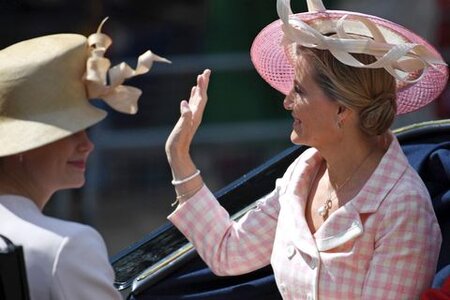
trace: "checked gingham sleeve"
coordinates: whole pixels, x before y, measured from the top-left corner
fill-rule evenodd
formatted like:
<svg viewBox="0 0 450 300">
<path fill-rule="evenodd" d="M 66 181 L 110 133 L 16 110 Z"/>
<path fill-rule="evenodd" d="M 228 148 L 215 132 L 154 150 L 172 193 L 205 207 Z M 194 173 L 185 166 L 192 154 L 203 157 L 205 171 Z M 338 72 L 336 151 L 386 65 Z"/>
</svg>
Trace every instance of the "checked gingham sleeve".
<svg viewBox="0 0 450 300">
<path fill-rule="evenodd" d="M 361 299 L 403 299 L 407 300 L 416 299 L 421 292 L 430 285 L 435 271 L 441 240 L 441 234 L 431 206 L 426 203 L 427 199 L 411 193 L 393 192 L 398 197 L 403 197 L 402 201 L 397 201 L 384 207 L 385 213 L 380 214 L 379 227 L 374 245 L 375 249 L 365 281 Z"/>
<path fill-rule="evenodd" d="M 195 195 L 176 209 L 168 218 L 194 245 L 199 254 L 216 275 L 236 275 L 253 271 L 269 264 L 273 245 L 279 208 L 278 193 L 280 180 L 277 180 L 277 186 L 274 191 L 258 201 L 257 207 L 251 210 L 237 222 L 230 220 L 229 214 L 217 201 L 209 189 L 205 186 Z"/>
</svg>

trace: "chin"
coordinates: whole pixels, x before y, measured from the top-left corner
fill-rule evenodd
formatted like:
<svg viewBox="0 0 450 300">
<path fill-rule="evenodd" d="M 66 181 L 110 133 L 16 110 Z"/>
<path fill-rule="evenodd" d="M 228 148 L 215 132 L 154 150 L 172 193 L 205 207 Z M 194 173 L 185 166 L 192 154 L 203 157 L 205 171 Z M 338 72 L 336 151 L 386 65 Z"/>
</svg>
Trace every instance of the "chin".
<svg viewBox="0 0 450 300">
<path fill-rule="evenodd" d="M 311 143 L 311 139 L 309 140 L 303 137 L 298 135 L 294 132 L 293 131 L 290 138 L 292 143 L 296 145 L 299 145 L 311 147 L 315 147 L 313 143 Z"/>
<path fill-rule="evenodd" d="M 60 191 L 74 189 L 82 188 L 83 187 L 85 182 L 84 183 L 84 179 L 83 182 L 69 182 L 71 183 L 66 182 L 65 184 L 58 185 L 60 186 L 57 188 L 56 187 L 56 191 Z"/>
<path fill-rule="evenodd" d="M 83 182 L 80 182 L 73 187 L 77 188 L 80 188 L 84 186 L 85 182 L 85 180 L 81 181 Z"/>
<path fill-rule="evenodd" d="M 67 185 L 69 189 L 72 188 L 80 188 L 84 186 L 85 182 L 85 178 L 83 177 L 84 178 L 80 178 L 76 180 L 75 180 L 69 184 Z"/>
<path fill-rule="evenodd" d="M 300 136 L 294 131 L 293 130 L 290 136 L 290 139 L 293 144 L 298 145 L 303 145 L 304 143 L 304 142 Z"/>
</svg>

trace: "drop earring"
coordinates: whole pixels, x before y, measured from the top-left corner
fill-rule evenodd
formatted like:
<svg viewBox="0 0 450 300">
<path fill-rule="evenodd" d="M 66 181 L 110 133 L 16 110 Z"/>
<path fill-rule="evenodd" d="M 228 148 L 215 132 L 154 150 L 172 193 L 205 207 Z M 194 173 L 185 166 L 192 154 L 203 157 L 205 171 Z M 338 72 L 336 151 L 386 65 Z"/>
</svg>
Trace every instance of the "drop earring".
<svg viewBox="0 0 450 300">
<path fill-rule="evenodd" d="M 19 154 L 19 161 L 22 165 L 23 161 L 23 154 Z"/>
</svg>

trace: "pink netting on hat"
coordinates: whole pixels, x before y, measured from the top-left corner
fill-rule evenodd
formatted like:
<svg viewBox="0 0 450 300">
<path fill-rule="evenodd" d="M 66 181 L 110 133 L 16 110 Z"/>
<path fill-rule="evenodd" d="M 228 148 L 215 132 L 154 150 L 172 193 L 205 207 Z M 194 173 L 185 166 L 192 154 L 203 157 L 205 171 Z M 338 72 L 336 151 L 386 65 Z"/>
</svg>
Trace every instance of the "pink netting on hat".
<svg viewBox="0 0 450 300">
<path fill-rule="evenodd" d="M 282 21 L 277 20 L 264 28 L 255 39 L 251 48 L 251 59 L 256 69 L 263 79 L 280 92 L 284 94 L 288 94 L 292 88 L 294 77 L 294 69 L 286 54 L 286 49 L 280 45 L 283 35 L 281 28 Z M 413 84 L 406 84 L 398 81 L 397 95 L 398 109 L 397 114 L 404 114 L 418 109 L 426 105 L 438 97 L 446 85 L 448 78 L 448 68 L 444 65 L 437 65 L 436 69 L 428 68 L 420 81 Z M 427 42 L 416 34 L 401 26 L 386 20 L 377 17 L 361 14 L 357 14 L 369 18 L 376 24 L 388 30 L 410 42 L 424 45 L 431 51 L 439 55 L 437 51 Z M 355 15 L 357 13 L 346 12 L 330 11 L 327 13 L 306 13 L 296 14 L 305 22 L 320 18 L 333 18 L 338 19 L 345 15 Z"/>
</svg>

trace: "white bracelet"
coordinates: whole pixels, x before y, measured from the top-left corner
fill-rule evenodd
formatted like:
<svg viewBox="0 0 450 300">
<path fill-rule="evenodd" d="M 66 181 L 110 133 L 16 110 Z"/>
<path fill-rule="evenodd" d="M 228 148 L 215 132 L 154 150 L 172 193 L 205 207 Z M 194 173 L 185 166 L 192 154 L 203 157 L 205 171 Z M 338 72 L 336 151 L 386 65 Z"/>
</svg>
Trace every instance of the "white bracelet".
<svg viewBox="0 0 450 300">
<path fill-rule="evenodd" d="M 180 180 L 176 180 L 174 179 L 171 181 L 172 185 L 177 186 L 175 185 L 180 185 L 185 183 L 200 175 L 200 171 L 198 168 L 194 174 L 192 174 L 192 175 Z"/>
</svg>

